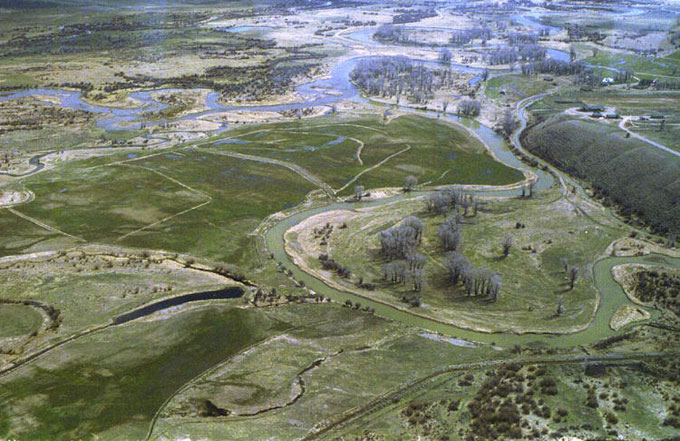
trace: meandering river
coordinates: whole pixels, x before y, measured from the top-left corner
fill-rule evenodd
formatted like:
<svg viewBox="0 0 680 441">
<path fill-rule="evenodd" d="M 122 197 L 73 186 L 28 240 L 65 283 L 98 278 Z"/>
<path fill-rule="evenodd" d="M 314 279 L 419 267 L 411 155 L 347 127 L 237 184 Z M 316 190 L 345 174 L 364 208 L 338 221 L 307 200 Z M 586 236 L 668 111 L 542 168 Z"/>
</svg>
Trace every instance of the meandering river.
<svg viewBox="0 0 680 441">
<path fill-rule="evenodd" d="M 611 277 L 611 268 L 622 263 L 649 263 L 680 268 L 680 259 L 657 255 L 637 257 L 613 257 L 600 260 L 593 267 L 594 281 L 600 295 L 600 303 L 592 323 L 584 331 L 565 335 L 496 333 L 491 334 L 467 330 L 420 315 L 416 312 L 335 289 L 298 268 L 285 252 L 284 235 L 287 230 L 308 217 L 325 211 L 378 206 L 414 196 L 402 195 L 387 199 L 349 204 L 338 202 L 298 212 L 282 220 L 269 229 L 265 236 L 267 247 L 274 257 L 293 271 L 294 277 L 319 294 L 339 302 L 348 300 L 373 307 L 378 315 L 460 339 L 505 346 L 538 342 L 559 348 L 590 343 L 618 334 L 609 328 L 609 320 L 617 308 L 630 302 L 620 287 Z M 337 102 L 350 99 L 367 102 L 349 80 L 349 74 L 363 57 L 345 59 L 333 67 L 328 78 L 310 82 L 297 87 L 297 92 L 303 97 L 302 101 L 284 104 L 252 106 L 232 106 L 220 104 L 218 92 L 208 93 L 205 103 L 207 110 L 183 116 L 178 120 L 194 120 L 217 113 L 236 111 L 284 111 L 331 105 Z M 46 103 L 59 105 L 66 108 L 98 114 L 98 127 L 109 130 L 126 130 L 138 128 L 145 113 L 164 110 L 169 106 L 153 98 L 156 92 L 171 92 L 179 89 L 164 89 L 135 92 L 129 96 L 142 104 L 129 110 L 86 103 L 80 92 L 61 89 L 30 89 L 0 96 L 0 102 L 32 96 L 44 96 Z M 530 170 L 538 176 L 535 191 L 547 190 L 555 184 L 553 176 L 545 171 L 531 168 L 516 157 L 502 138 L 490 129 L 475 121 L 430 111 L 421 111 L 399 106 L 400 110 L 451 120 L 466 126 L 475 132 L 501 163 L 523 170 Z M 161 302 L 118 318 L 122 323 L 155 310 L 171 306 Z M 373 28 L 355 32 L 347 36 L 360 42 L 381 45 L 372 38 Z M 487 190 L 475 193 L 485 196 L 501 196 L 516 195 L 521 190 Z M 40 158 L 49 153 L 42 153 L 32 158 L 33 173 L 43 168 Z M 457 69 L 470 73 L 479 73 L 482 69 L 451 64 L 452 69 Z M 534 27 L 545 27 L 532 18 L 524 16 L 521 23 Z M 550 56 L 565 57 L 557 51 Z M 439 64 L 432 61 L 419 60 L 424 63 Z M 519 144 L 519 136 L 515 133 L 515 142 Z M 548 27 L 551 34 L 557 28 Z M 228 126 L 224 125 L 218 130 L 225 130 Z M 523 118 L 521 130 L 526 126 Z"/>
</svg>

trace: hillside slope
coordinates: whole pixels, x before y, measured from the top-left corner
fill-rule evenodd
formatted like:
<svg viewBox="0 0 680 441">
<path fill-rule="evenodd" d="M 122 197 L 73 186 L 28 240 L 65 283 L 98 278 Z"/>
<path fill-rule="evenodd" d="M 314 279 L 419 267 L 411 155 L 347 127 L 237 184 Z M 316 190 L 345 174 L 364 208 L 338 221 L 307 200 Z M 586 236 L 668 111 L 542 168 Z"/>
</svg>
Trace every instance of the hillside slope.
<svg viewBox="0 0 680 441">
<path fill-rule="evenodd" d="M 652 148 L 637 140 L 628 138 L 617 128 L 599 123 L 570 118 L 562 115 L 550 118 L 528 129 L 523 137 L 523 144 L 533 153 L 543 158 L 562 170 L 591 184 L 596 194 L 604 199 L 606 203 L 616 203 L 620 208 L 620 213 L 631 221 L 638 218 L 659 233 L 679 233 L 680 227 L 680 160 L 669 154 Z"/>
</svg>

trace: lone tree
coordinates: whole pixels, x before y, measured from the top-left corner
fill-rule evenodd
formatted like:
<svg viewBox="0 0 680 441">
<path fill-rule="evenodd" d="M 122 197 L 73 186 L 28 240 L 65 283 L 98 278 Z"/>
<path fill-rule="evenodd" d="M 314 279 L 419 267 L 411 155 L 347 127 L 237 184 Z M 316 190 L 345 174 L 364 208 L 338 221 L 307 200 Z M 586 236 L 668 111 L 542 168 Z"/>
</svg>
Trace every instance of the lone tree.
<svg viewBox="0 0 680 441">
<path fill-rule="evenodd" d="M 418 292 L 422 290 L 424 282 L 424 271 L 422 268 L 418 268 L 420 269 L 412 270 L 410 274 L 413 285 L 413 291 Z"/>
<path fill-rule="evenodd" d="M 512 247 L 513 243 L 513 237 L 509 235 L 504 238 L 502 245 L 503 249 L 503 256 L 506 257 L 508 256 Z"/>
<path fill-rule="evenodd" d="M 568 261 L 567 258 L 562 257 L 561 259 L 560 257 L 560 262 L 562 266 L 565 273 L 567 273 L 569 269 Z"/>
<path fill-rule="evenodd" d="M 451 62 L 452 57 L 452 53 L 450 49 L 446 48 L 442 48 L 439 53 L 439 61 L 443 63 L 448 64 Z"/>
<path fill-rule="evenodd" d="M 534 192 L 534 190 L 536 183 L 535 181 L 531 181 L 528 186 L 529 188 L 529 197 L 532 197 Z"/>
<path fill-rule="evenodd" d="M 409 175 L 406 179 L 404 189 L 404 191 L 409 192 L 417 185 L 418 181 L 416 177 L 411 175 Z"/>
<path fill-rule="evenodd" d="M 364 192 L 365 189 L 363 185 L 358 185 L 354 187 L 355 193 L 355 199 L 359 201 L 362 199 Z"/>
<path fill-rule="evenodd" d="M 579 267 L 575 266 L 571 266 L 569 270 L 570 289 L 573 289 L 579 274 Z"/>
<path fill-rule="evenodd" d="M 504 114 L 503 119 L 502 126 L 504 133 L 508 136 L 510 136 L 514 130 L 516 126 L 516 122 L 513 115 L 511 110 L 507 109 Z"/>
<path fill-rule="evenodd" d="M 491 296 L 491 300 L 494 302 L 498 301 L 499 295 L 500 290 L 502 286 L 502 280 L 500 275 L 493 273 L 490 279 L 487 289 L 487 293 Z"/>
<path fill-rule="evenodd" d="M 481 109 L 481 103 L 475 100 L 471 99 L 466 99 L 459 104 L 458 110 L 462 115 L 470 117 L 474 117 L 479 116 Z"/>
</svg>

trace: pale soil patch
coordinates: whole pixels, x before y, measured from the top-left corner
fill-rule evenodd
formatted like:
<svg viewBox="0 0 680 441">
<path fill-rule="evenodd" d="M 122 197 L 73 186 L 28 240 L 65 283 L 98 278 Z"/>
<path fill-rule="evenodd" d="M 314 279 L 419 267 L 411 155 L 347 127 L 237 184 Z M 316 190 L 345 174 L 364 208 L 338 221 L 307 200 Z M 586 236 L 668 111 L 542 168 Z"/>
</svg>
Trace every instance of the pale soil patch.
<svg viewBox="0 0 680 441">
<path fill-rule="evenodd" d="M 89 104 L 114 108 L 121 109 L 134 109 L 139 107 L 143 104 L 141 102 L 128 96 L 127 91 L 121 91 L 112 93 L 100 92 L 95 90 L 87 96 L 83 96 L 82 99 Z M 93 97 L 97 95 L 101 93 L 105 96 L 101 99 L 96 99 Z"/>
<path fill-rule="evenodd" d="M 613 330 L 617 331 L 632 323 L 646 320 L 650 318 L 651 314 L 647 311 L 643 309 L 629 305 L 624 305 L 619 308 L 613 315 L 610 322 L 610 326 Z"/>
<path fill-rule="evenodd" d="M 476 26 L 475 21 L 463 15 L 454 14 L 448 11 L 438 11 L 438 16 L 426 18 L 417 23 L 409 24 L 409 26 L 418 27 L 433 27 L 457 29 L 464 29 Z"/>
<path fill-rule="evenodd" d="M 32 95 L 32 99 L 38 101 L 55 105 L 60 105 L 61 103 L 61 97 L 57 96 L 45 95 L 37 94 L 39 95 Z"/>
<path fill-rule="evenodd" d="M 146 75 L 158 78 L 174 78 L 199 72 L 201 73 L 212 67 L 227 66 L 250 66 L 259 64 L 261 57 L 251 57 L 250 59 L 236 58 L 231 59 L 221 58 L 206 58 L 202 57 L 198 54 L 190 54 L 186 53 L 178 56 L 165 56 L 161 59 L 150 62 L 146 60 L 134 61 L 121 66 L 119 70 L 124 70 L 129 76 Z"/>
<path fill-rule="evenodd" d="M 27 202 L 31 200 L 35 197 L 33 193 L 27 190 L 18 191 L 16 190 L 6 190 L 4 191 L 0 191 L 0 208 L 10 207 Z"/>
<path fill-rule="evenodd" d="M 400 188 L 393 187 L 395 188 L 386 188 L 370 189 L 370 196 L 363 197 L 361 201 L 371 201 L 383 199 L 392 197 L 404 193 Z"/>
<path fill-rule="evenodd" d="M 273 122 L 287 120 L 298 117 L 292 113 L 289 115 L 285 115 L 280 112 L 268 111 L 256 111 L 244 110 L 242 111 L 235 111 L 214 113 L 199 118 L 200 120 L 223 124 L 251 124 Z M 312 118 L 324 115 L 330 112 L 330 107 L 324 106 L 318 106 L 306 110 L 302 115 L 303 118 Z"/>
<path fill-rule="evenodd" d="M 199 132 L 214 131 L 220 128 L 221 124 L 205 120 L 195 119 L 197 120 L 181 120 L 172 122 L 168 126 L 168 130 L 179 132 Z"/>
<path fill-rule="evenodd" d="M 279 112 L 263 111 L 235 111 L 233 112 L 225 112 L 215 113 L 199 118 L 202 120 L 214 122 L 233 124 L 240 124 L 261 123 L 279 120 L 283 118 Z"/>
<path fill-rule="evenodd" d="M 10 164 L 0 166 L 0 171 L 18 175 L 24 174 L 34 169 L 34 167 L 28 163 L 31 156 L 27 155 L 23 155 L 20 157 L 16 157 L 11 160 Z M 0 175 L 0 183 L 4 182 L 8 182 L 14 178 Z"/>
<path fill-rule="evenodd" d="M 639 239 L 626 237 L 615 241 L 610 244 L 605 251 L 606 254 L 623 257 L 638 256 L 650 254 L 660 254 L 675 257 L 680 257 L 680 249 L 671 249 L 659 244 Z"/>
<path fill-rule="evenodd" d="M 45 164 L 45 169 L 50 169 L 59 163 L 80 160 L 82 160 L 126 152 L 138 152 L 141 148 L 127 148 L 115 147 L 117 148 L 103 149 L 80 149 L 60 151 L 44 157 L 40 160 Z"/>
<path fill-rule="evenodd" d="M 611 272 L 614 279 L 622 288 L 629 300 L 639 305 L 646 306 L 652 306 L 635 297 L 634 282 L 633 277 L 635 273 L 651 270 L 656 267 L 654 265 L 638 264 L 621 264 L 623 265 L 618 265 L 612 268 Z"/>
<path fill-rule="evenodd" d="M 172 107 L 180 106 L 186 108 L 172 117 L 179 118 L 188 114 L 204 111 L 208 109 L 206 105 L 206 100 L 211 91 L 207 89 L 188 89 L 186 90 L 156 91 L 151 94 L 152 98 L 162 103 L 170 105 Z"/>
<path fill-rule="evenodd" d="M 155 207 L 149 206 L 141 210 L 130 207 L 120 207 L 108 210 L 109 213 L 119 215 L 130 221 L 138 221 L 147 224 L 153 223 L 159 219 L 163 218 L 163 213 Z"/>
<path fill-rule="evenodd" d="M 230 106 L 265 106 L 283 104 L 296 103 L 302 101 L 302 96 L 294 90 L 284 95 L 279 95 L 269 96 L 265 99 L 260 100 L 246 101 L 234 99 L 226 100 L 221 98 L 218 100 L 219 104 Z M 296 85 L 299 83 L 294 81 Z M 309 82 L 309 79 L 305 80 Z M 305 81 L 300 81 L 301 83 Z"/>
<path fill-rule="evenodd" d="M 614 31 L 603 40 L 602 40 L 600 44 L 607 47 L 628 50 L 636 50 L 643 47 L 646 48 L 650 47 L 666 49 L 672 48 L 668 41 L 668 33 L 664 32 L 653 32 L 640 36 L 640 35 L 627 32 L 620 32 Z"/>
<path fill-rule="evenodd" d="M 128 262 L 132 259 L 143 259 L 153 263 L 149 270 L 159 270 L 163 272 L 169 270 L 174 273 L 184 272 L 222 284 L 241 285 L 226 277 L 215 273 L 204 271 L 212 268 L 212 264 L 197 262 L 188 267 L 185 263 L 190 257 L 162 251 L 145 251 L 129 248 L 98 245 L 86 245 L 79 247 L 61 251 L 46 251 L 10 256 L 0 257 L 0 264 L 4 270 L 18 263 L 29 263 L 33 265 L 23 266 L 33 272 L 41 272 L 40 265 L 50 265 L 49 274 L 58 263 L 49 263 L 60 256 L 66 257 L 83 258 L 93 261 L 98 260 L 105 263 L 109 262 L 115 265 Z M 68 272 L 70 265 L 64 263 L 62 272 Z M 129 271 L 135 272 L 140 269 L 131 267 Z M 81 271 L 73 271 L 81 275 Z"/>
</svg>

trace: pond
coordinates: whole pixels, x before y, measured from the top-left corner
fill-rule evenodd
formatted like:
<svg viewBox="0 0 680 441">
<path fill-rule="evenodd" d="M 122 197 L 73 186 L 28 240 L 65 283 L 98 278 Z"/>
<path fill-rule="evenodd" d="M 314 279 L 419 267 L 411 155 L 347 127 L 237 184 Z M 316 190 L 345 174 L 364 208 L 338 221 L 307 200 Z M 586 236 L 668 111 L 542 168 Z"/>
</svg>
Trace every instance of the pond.
<svg viewBox="0 0 680 441">
<path fill-rule="evenodd" d="M 209 300 L 226 299 L 233 299 L 242 297 L 245 293 L 242 287 L 228 287 L 220 290 L 187 294 L 162 300 L 118 316 L 113 319 L 113 323 L 118 325 L 147 316 L 162 310 L 192 302 Z"/>
</svg>

